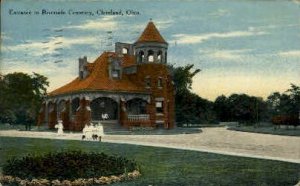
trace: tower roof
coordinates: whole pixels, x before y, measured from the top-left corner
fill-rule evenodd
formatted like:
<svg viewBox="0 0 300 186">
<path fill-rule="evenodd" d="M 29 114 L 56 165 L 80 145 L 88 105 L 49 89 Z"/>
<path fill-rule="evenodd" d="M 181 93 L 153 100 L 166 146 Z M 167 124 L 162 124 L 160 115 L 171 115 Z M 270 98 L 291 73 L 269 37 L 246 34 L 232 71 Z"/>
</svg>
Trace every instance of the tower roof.
<svg viewBox="0 0 300 186">
<path fill-rule="evenodd" d="M 143 42 L 154 42 L 167 43 L 161 35 L 156 27 L 152 21 L 150 20 L 143 32 L 136 42 L 136 43 Z"/>
</svg>

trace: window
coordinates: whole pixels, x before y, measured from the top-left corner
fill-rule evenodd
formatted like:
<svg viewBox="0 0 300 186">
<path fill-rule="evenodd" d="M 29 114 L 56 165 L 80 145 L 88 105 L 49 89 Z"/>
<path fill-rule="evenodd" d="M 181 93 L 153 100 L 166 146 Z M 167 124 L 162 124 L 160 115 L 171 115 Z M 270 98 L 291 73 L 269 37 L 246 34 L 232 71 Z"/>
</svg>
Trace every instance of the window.
<svg viewBox="0 0 300 186">
<path fill-rule="evenodd" d="M 148 62 L 154 62 L 154 52 L 151 50 L 149 50 L 148 53 Z"/>
<path fill-rule="evenodd" d="M 143 62 L 144 57 L 144 53 L 145 52 L 141 51 L 139 53 L 139 60 L 137 61 L 142 62 Z"/>
<path fill-rule="evenodd" d="M 159 51 L 157 57 L 158 62 L 161 62 L 162 60 L 162 53 L 163 52 Z"/>
<path fill-rule="evenodd" d="M 123 49 L 122 47 L 122 54 L 128 54 L 128 49 L 124 47 Z"/>
<path fill-rule="evenodd" d="M 115 78 L 120 78 L 120 70 L 113 70 L 112 73 L 112 77 Z"/>
<path fill-rule="evenodd" d="M 151 81 L 150 77 L 146 77 L 145 80 L 145 84 L 146 88 L 150 88 L 151 86 Z"/>
<path fill-rule="evenodd" d="M 163 80 L 164 79 L 160 78 L 158 80 L 158 86 L 159 88 L 163 87 Z"/>
<path fill-rule="evenodd" d="M 163 101 L 156 101 L 156 112 L 159 113 L 163 113 Z"/>
</svg>

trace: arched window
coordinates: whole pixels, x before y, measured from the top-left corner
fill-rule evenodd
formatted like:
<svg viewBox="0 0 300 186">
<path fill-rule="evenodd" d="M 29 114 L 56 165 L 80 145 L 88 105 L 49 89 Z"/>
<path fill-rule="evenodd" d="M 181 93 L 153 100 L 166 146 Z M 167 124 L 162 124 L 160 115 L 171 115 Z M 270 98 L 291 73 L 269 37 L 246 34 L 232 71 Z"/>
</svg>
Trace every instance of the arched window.
<svg viewBox="0 0 300 186">
<path fill-rule="evenodd" d="M 123 49 L 122 47 L 122 54 L 128 54 L 128 49 L 124 47 Z"/>
<path fill-rule="evenodd" d="M 158 62 L 162 62 L 162 51 L 159 51 L 157 57 Z"/>
<path fill-rule="evenodd" d="M 141 51 L 139 53 L 139 60 L 137 61 L 142 62 L 143 62 L 144 57 L 144 53 L 145 52 Z"/>
<path fill-rule="evenodd" d="M 151 50 L 149 50 L 148 53 L 148 62 L 154 62 L 154 52 Z"/>
</svg>

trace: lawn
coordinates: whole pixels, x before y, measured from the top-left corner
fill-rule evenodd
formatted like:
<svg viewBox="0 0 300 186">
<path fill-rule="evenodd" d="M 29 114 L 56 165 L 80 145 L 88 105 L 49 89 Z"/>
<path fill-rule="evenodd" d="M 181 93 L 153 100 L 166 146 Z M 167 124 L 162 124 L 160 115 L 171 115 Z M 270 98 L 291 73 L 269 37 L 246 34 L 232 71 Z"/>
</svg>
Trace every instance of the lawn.
<svg viewBox="0 0 300 186">
<path fill-rule="evenodd" d="M 0 137 L 0 167 L 8 159 L 14 156 L 20 157 L 29 153 L 35 153 L 39 154 L 51 151 L 58 151 L 70 149 L 79 149 L 85 151 L 89 151 L 104 152 L 108 154 L 115 154 L 124 156 L 130 159 L 135 159 L 140 166 L 142 177 L 132 182 L 119 183 L 114 185 L 206 185 L 270 185 L 274 186 L 295 185 L 299 179 L 300 166 L 297 164 L 275 161 L 221 155 L 210 153 L 205 153 L 193 151 L 151 147 L 132 145 L 106 143 L 83 141 L 61 140 L 20 138 Z"/>
<path fill-rule="evenodd" d="M 241 126 L 239 127 L 230 127 L 227 129 L 232 130 L 233 130 L 245 132 L 261 133 L 266 134 L 280 135 L 289 136 L 300 136 L 300 128 L 298 125 L 295 129 L 293 126 L 288 126 L 288 129 L 287 126 L 280 126 L 282 127 L 275 130 L 274 127 L 275 126 L 263 126 L 259 127 L 249 126 Z"/>
</svg>

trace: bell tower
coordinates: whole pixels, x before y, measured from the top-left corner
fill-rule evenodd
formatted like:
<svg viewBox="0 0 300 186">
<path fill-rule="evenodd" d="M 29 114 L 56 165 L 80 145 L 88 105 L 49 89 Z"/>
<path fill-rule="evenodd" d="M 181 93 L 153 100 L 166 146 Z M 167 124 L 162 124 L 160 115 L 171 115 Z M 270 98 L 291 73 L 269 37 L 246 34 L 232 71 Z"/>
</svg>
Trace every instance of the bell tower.
<svg viewBox="0 0 300 186">
<path fill-rule="evenodd" d="M 152 21 L 152 19 L 150 19 L 150 20 L 142 34 L 134 44 L 134 49 L 137 63 L 139 64 L 146 63 L 159 63 L 166 64 L 167 62 L 167 54 L 168 44 L 161 35 L 156 27 Z"/>
</svg>

